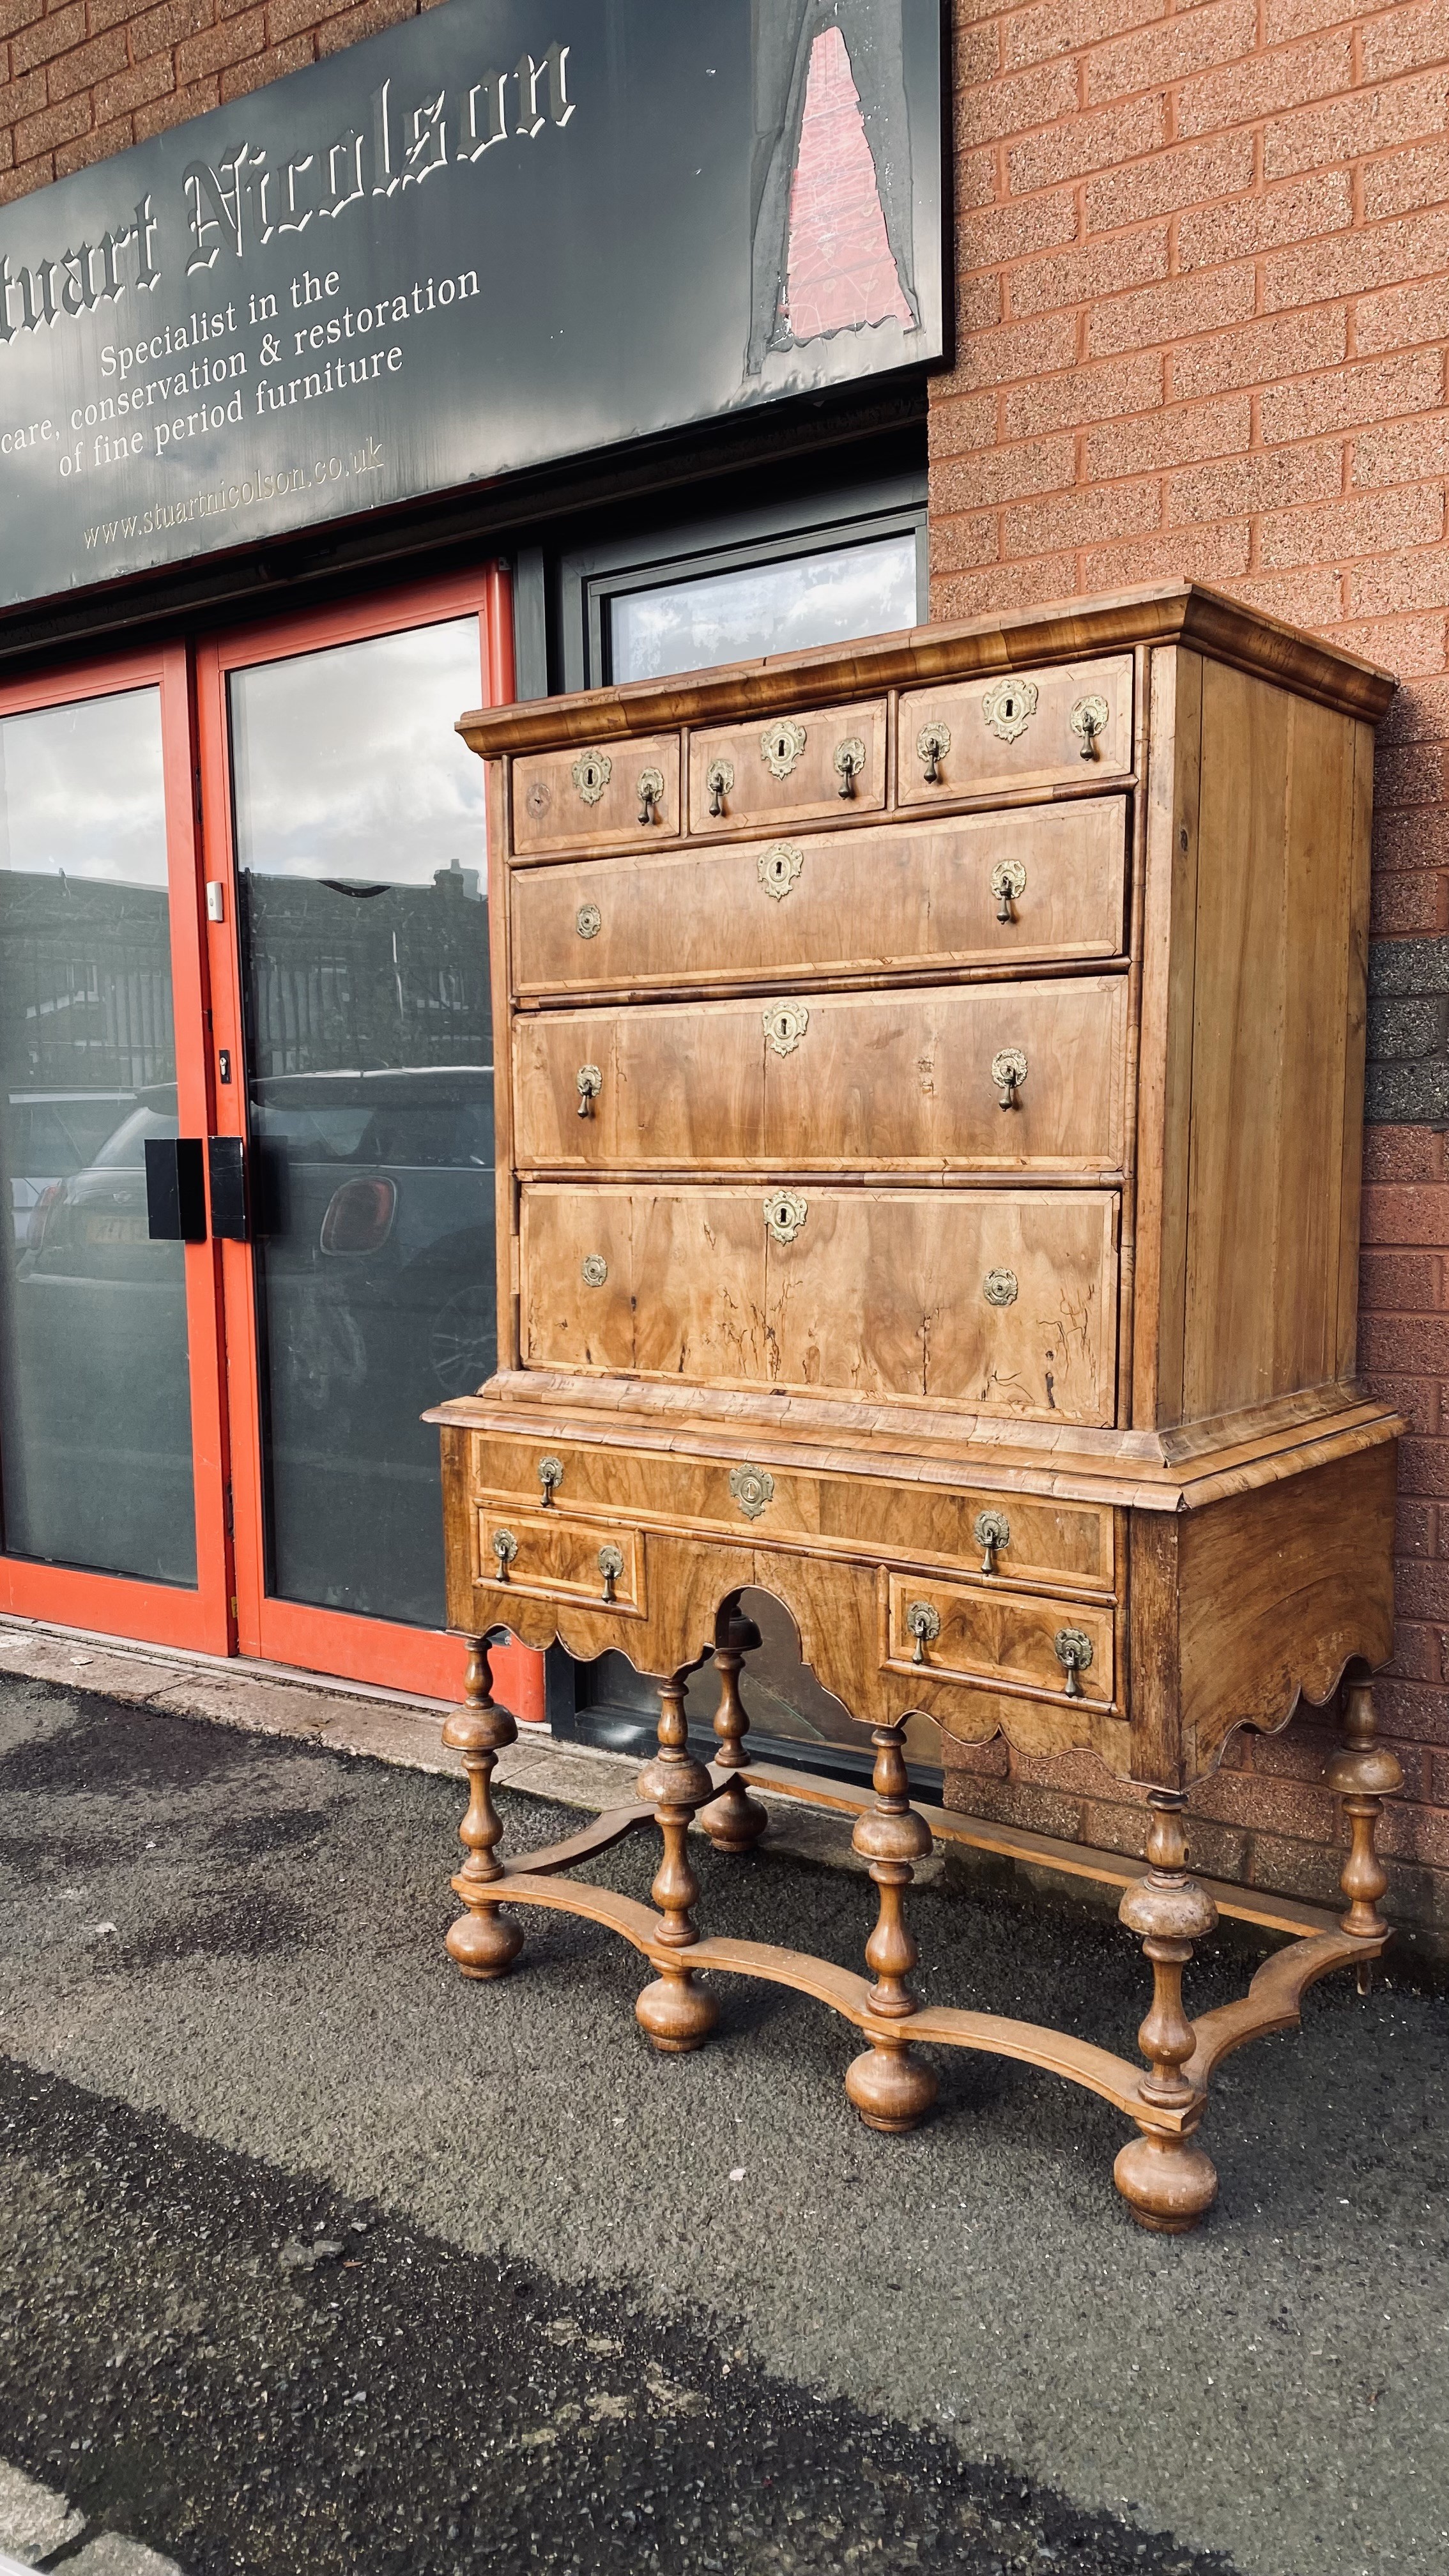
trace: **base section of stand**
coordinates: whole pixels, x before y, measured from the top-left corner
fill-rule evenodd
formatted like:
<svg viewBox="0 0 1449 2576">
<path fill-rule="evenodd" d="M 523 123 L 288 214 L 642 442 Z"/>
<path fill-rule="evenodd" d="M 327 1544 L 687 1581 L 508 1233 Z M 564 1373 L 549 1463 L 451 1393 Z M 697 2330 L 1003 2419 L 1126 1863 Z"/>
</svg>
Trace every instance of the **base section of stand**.
<svg viewBox="0 0 1449 2576">
<path fill-rule="evenodd" d="M 934 2073 L 914 2055 L 904 2037 L 899 2043 L 876 2037 L 869 2048 L 849 2064 L 845 2079 L 846 2093 L 865 2125 L 885 2133 L 900 2134 L 915 2128 L 934 2104 L 939 2087 Z"/>
<path fill-rule="evenodd" d="M 666 2054 L 688 2053 L 700 2047 L 716 2025 L 719 2009 L 713 1997 L 696 1982 L 689 1968 L 677 1970 L 667 1969 L 640 1993 L 635 2005 L 636 2017 L 657 2050 Z"/>
<path fill-rule="evenodd" d="M 496 1979 L 508 1974 L 525 1943 L 521 1926 L 494 1908 L 477 1908 L 454 1921 L 445 1937 L 446 1950 L 465 1977 L 481 1980 Z"/>
<path fill-rule="evenodd" d="M 1183 2234 L 1196 2227 L 1217 2198 L 1218 2182 L 1215 2167 L 1194 2136 L 1167 2138 L 1145 2131 L 1122 2147 L 1114 2163 L 1114 2181 L 1138 2224 L 1156 2233 Z"/>
</svg>

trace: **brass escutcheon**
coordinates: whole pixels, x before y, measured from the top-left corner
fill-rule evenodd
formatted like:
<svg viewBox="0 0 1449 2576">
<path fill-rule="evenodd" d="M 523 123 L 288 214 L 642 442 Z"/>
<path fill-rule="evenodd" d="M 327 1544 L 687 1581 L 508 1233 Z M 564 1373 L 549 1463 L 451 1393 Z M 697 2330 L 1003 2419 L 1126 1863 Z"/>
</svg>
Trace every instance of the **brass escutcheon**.
<svg viewBox="0 0 1449 2576">
<path fill-rule="evenodd" d="M 995 1556 L 998 1551 L 1007 1547 L 1010 1542 L 1010 1526 L 1006 1515 L 997 1509 L 986 1509 L 977 1515 L 974 1524 L 974 1537 L 983 1550 L 980 1572 L 989 1575 L 996 1573 Z"/>
<path fill-rule="evenodd" d="M 940 1633 L 940 1617 L 932 1604 L 922 1601 L 915 1601 L 908 1605 L 905 1616 L 906 1628 L 916 1641 L 912 1660 L 916 1665 L 925 1665 L 927 1661 L 926 1646 L 937 1639 Z"/>
<path fill-rule="evenodd" d="M 542 1491 L 542 1508 L 551 1508 L 554 1493 L 563 1481 L 565 1472 L 563 1463 L 556 1455 L 547 1455 L 539 1463 L 537 1472 Z"/>
<path fill-rule="evenodd" d="M 1039 691 L 1035 683 L 1013 677 L 1005 677 L 997 682 L 984 694 L 982 702 L 984 719 L 989 729 L 1003 742 L 1012 743 L 1024 732 L 1037 707 Z"/>
<path fill-rule="evenodd" d="M 717 818 L 723 816 L 725 809 L 725 800 L 734 788 L 735 774 L 733 764 L 722 755 L 711 762 L 706 772 L 705 783 L 708 793 L 708 811 L 711 816 Z"/>
<path fill-rule="evenodd" d="M 993 868 L 989 882 L 991 891 L 997 898 L 997 918 L 1000 923 L 1010 923 L 1013 918 L 1013 905 L 1024 891 L 1027 879 L 1024 864 L 1017 859 L 1002 859 Z"/>
<path fill-rule="evenodd" d="M 590 750 L 581 753 L 573 762 L 571 772 L 576 789 L 582 800 L 591 807 L 601 799 L 612 777 L 612 760 L 603 750 Z"/>
<path fill-rule="evenodd" d="M 923 725 L 916 738 L 916 754 L 923 764 L 925 783 L 941 783 L 940 763 L 950 752 L 952 739 L 949 726 L 942 720 L 936 719 Z"/>
<path fill-rule="evenodd" d="M 1067 1697 L 1078 1698 L 1083 1696 L 1079 1674 L 1091 1665 L 1093 1658 L 1093 1643 L 1083 1632 L 1072 1629 L 1057 1631 L 1054 1640 L 1054 1651 L 1066 1670 L 1065 1692 Z"/>
<path fill-rule="evenodd" d="M 764 1213 L 768 1232 L 774 1240 L 783 1245 L 789 1245 L 806 1222 L 808 1202 L 797 1193 L 789 1191 L 773 1192 L 764 1202 Z"/>
<path fill-rule="evenodd" d="M 761 737 L 761 755 L 775 778 L 783 780 L 791 774 L 805 748 L 807 736 L 805 727 L 796 719 L 782 718 L 766 727 Z"/>
<path fill-rule="evenodd" d="M 775 1488 L 773 1478 L 767 1470 L 746 1463 L 732 1470 L 728 1478 L 729 1491 L 747 1518 L 753 1521 L 761 1515 L 773 1499 Z"/>
<path fill-rule="evenodd" d="M 993 1268 L 986 1273 L 983 1282 L 983 1295 L 988 1303 L 1002 1309 L 1015 1301 L 1018 1294 L 1018 1282 L 1016 1274 L 1008 1268 Z"/>
<path fill-rule="evenodd" d="M 601 915 L 598 907 L 590 902 L 579 907 L 576 916 L 576 934 L 586 940 L 591 940 L 598 935 L 601 925 Z"/>
<path fill-rule="evenodd" d="M 776 900 L 783 900 L 792 890 L 801 872 L 804 858 L 804 848 L 779 840 L 759 855 L 758 873 L 766 892 Z"/>
<path fill-rule="evenodd" d="M 999 1106 L 1005 1111 L 1020 1106 L 1016 1096 L 1018 1087 L 1027 1077 L 1027 1060 L 1021 1049 L 1013 1048 L 1000 1051 L 992 1058 L 991 1077 L 999 1092 Z"/>
<path fill-rule="evenodd" d="M 614 1590 L 615 1583 L 624 1574 L 625 1562 L 622 1550 L 615 1543 L 607 1542 L 598 1550 L 597 1561 L 603 1580 L 602 1598 L 605 1603 L 612 1603 L 615 1597 Z"/>
<path fill-rule="evenodd" d="M 763 1027 L 777 1056 L 783 1057 L 796 1050 L 809 1024 L 809 1010 L 803 1003 L 784 1002 L 769 1005 L 763 1014 Z"/>
<path fill-rule="evenodd" d="M 581 1274 L 585 1284 L 594 1287 L 604 1284 L 608 1276 L 608 1266 L 604 1257 L 596 1252 L 584 1256 L 581 1265 Z"/>
</svg>

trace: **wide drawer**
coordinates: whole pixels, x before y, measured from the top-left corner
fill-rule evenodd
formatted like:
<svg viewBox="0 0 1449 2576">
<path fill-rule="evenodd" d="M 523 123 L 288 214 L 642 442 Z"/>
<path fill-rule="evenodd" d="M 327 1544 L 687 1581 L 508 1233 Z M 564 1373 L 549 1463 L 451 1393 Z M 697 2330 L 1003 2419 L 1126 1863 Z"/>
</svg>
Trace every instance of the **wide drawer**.
<svg viewBox="0 0 1449 2576">
<path fill-rule="evenodd" d="M 693 834 L 717 834 L 736 826 L 824 818 L 881 808 L 886 798 L 887 703 L 880 699 L 845 706 L 751 719 L 742 724 L 690 734 L 688 746 L 689 829 Z"/>
<path fill-rule="evenodd" d="M 680 829 L 680 754 L 678 736 L 672 735 L 618 740 L 609 745 L 573 747 L 515 758 L 512 767 L 512 846 L 515 857 L 523 859 L 589 847 L 603 849 L 676 836 Z"/>
<path fill-rule="evenodd" d="M 645 1615 L 643 1534 L 624 1526 L 585 1523 L 554 1510 L 522 1513 L 507 1501 L 482 1501 L 474 1510 L 474 1580 L 506 1585 L 509 1590 L 534 1597 L 559 1598 Z"/>
<path fill-rule="evenodd" d="M 823 833 L 800 842 L 755 840 L 717 849 L 624 856 L 523 872 L 512 883 L 513 979 L 519 997 L 563 996 L 611 987 L 638 991 L 823 974 L 872 974 L 1117 955 L 1123 948 L 1126 806 L 1114 798 Z"/>
<path fill-rule="evenodd" d="M 1111 1507 L 997 1490 L 989 1484 L 955 1489 L 922 1482 L 836 1474 L 735 1459 L 473 1433 L 469 1450 L 469 1491 L 500 1510 L 507 1526 L 518 1529 L 517 1514 L 536 1515 L 545 1482 L 553 1497 L 549 1518 L 615 1515 L 632 1524 L 737 1536 L 752 1529 L 762 1542 L 876 1562 L 933 1560 L 983 1586 L 1064 1586 L 1110 1597 L 1114 1590 L 1114 1522 Z"/>
<path fill-rule="evenodd" d="M 770 1000 L 526 1014 L 515 1020 L 515 1130 L 519 1167 L 765 1169 L 912 1168 L 924 1170 L 1107 1172 L 1121 1167 L 1127 984 L 1119 974 L 1058 980 L 774 998 Z"/>
<path fill-rule="evenodd" d="M 979 1681 L 994 1686 L 1111 1704 L 1114 1684 L 1113 1612 L 1078 1600 L 1047 1601 L 1032 1595 L 938 1583 L 918 1575 L 892 1573 L 889 1582 L 885 1663 L 892 1670 Z"/>
<path fill-rule="evenodd" d="M 521 1332 L 524 1363 L 731 1386 L 782 1386 L 851 1396 L 948 1401 L 1002 1414 L 1086 1424 L 1110 1423 L 1115 1403 L 1117 1196 L 1108 1190 L 910 1190 L 773 1187 L 626 1187 L 575 1183 L 525 1185 L 521 1205 Z"/>
<path fill-rule="evenodd" d="M 1125 656 L 961 682 L 903 694 L 898 704 L 897 804 L 911 809 L 947 797 L 1114 778 L 1132 767 L 1132 659 Z"/>
</svg>

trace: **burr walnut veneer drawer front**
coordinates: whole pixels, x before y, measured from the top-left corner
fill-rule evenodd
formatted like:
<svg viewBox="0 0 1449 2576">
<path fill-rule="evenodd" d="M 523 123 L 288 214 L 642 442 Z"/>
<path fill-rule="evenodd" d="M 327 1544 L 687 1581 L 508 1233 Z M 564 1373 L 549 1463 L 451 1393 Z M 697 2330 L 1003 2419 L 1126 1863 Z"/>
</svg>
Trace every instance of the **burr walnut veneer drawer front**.
<svg viewBox="0 0 1449 2576">
<path fill-rule="evenodd" d="M 758 1000 L 526 1014 L 515 1020 L 516 1157 L 520 1167 L 639 1168 L 894 1168 L 1107 1173 L 1121 1167 L 1127 985 L 1121 973 L 1034 983 L 976 984 Z"/>
<path fill-rule="evenodd" d="M 691 734 L 688 747 L 689 824 L 692 834 L 716 834 L 730 827 L 833 817 L 881 808 L 885 801 L 887 728 L 886 701 L 881 700 L 767 718 L 757 717 L 731 727 Z"/>
<path fill-rule="evenodd" d="M 551 1525 L 616 1516 L 625 1522 L 737 1536 L 751 1531 L 770 1546 L 794 1544 L 856 1558 L 942 1562 L 955 1579 L 996 1587 L 1066 1587 L 1109 1598 L 1114 1592 L 1114 1522 L 1110 1507 L 996 1490 L 986 1483 L 968 1488 L 836 1474 L 743 1460 L 475 1433 L 470 1440 L 469 1485 L 474 1498 L 516 1531 L 519 1513 L 534 1522 L 544 1490 L 553 1497 L 545 1516 Z"/>
<path fill-rule="evenodd" d="M 526 1184 L 521 1195 L 522 1364 L 738 1386 L 780 1386 L 869 1398 L 939 1399 L 986 1411 L 1088 1425 L 1112 1421 L 1115 1395 L 1117 1199 L 1111 1191 L 709 1187 L 623 1187 Z"/>
<path fill-rule="evenodd" d="M 519 1593 L 614 1607 L 640 1616 L 645 1612 L 643 1535 L 625 1525 L 584 1523 L 553 1510 L 519 1511 L 506 1500 L 480 1502 L 474 1518 L 474 1580 L 505 1583 Z"/>
<path fill-rule="evenodd" d="M 516 757 L 512 770 L 512 844 L 515 856 L 523 859 L 588 847 L 607 848 L 677 835 L 680 829 L 680 758 L 678 736 L 670 734 Z"/>
<path fill-rule="evenodd" d="M 902 695 L 898 707 L 897 804 L 915 809 L 945 797 L 1114 779 L 1132 768 L 1132 657 L 1123 657 L 947 684 Z"/>
<path fill-rule="evenodd" d="M 978 968 L 1040 959 L 1112 957 L 1123 948 L 1126 806 L 1121 796 L 992 814 L 959 815 L 706 849 L 645 852 L 522 872 L 512 882 L 513 977 L 519 996 L 563 995 L 611 986 L 640 990 L 826 974 L 877 975 L 943 967 Z"/>
<path fill-rule="evenodd" d="M 907 1573 L 892 1573 L 889 1580 L 887 1663 L 892 1669 L 926 1670 L 939 1677 L 973 1679 L 1004 1690 L 1026 1688 L 1110 1705 L 1115 1681 L 1112 1609 L 1076 1600 L 1048 1601 L 1036 1596 L 943 1583 Z"/>
</svg>

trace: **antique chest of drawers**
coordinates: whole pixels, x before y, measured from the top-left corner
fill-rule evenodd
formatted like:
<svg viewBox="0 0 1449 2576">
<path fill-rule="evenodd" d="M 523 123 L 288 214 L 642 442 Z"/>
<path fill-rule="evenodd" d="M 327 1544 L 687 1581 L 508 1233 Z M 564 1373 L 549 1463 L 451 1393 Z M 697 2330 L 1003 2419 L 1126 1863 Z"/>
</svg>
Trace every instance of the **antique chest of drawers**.
<svg viewBox="0 0 1449 2576">
<path fill-rule="evenodd" d="M 521 1939 L 499 1901 L 571 1905 L 621 1929 L 660 1969 L 638 2009 L 658 2046 L 697 2046 L 716 2015 L 704 1969 L 787 1976 L 856 2020 L 868 2042 L 848 2089 L 876 2126 L 910 2126 L 935 2088 L 919 2042 L 1010 2048 L 1104 2090 L 1137 2122 L 1117 2182 L 1146 2224 L 1190 2225 L 1213 2194 L 1197 2132 L 1214 2056 L 1289 2017 L 1310 1978 L 1382 1943 L 1373 1823 L 1396 1766 L 1374 1741 L 1368 1675 L 1389 1653 L 1396 1419 L 1354 1382 L 1372 732 L 1393 685 L 1380 672 L 1191 584 L 472 716 L 459 729 L 489 764 L 501 1368 L 476 1397 L 442 1406 L 450 1623 L 476 1641 L 470 1707 L 449 1724 L 474 1780 L 452 1953 L 470 1975 L 502 1973 Z M 1149 1869 L 1123 1902 L 1155 1968 L 1143 2070 L 1050 2034 L 917 2004 L 901 1897 L 930 1835 L 906 1796 L 905 1737 L 924 1760 L 999 1734 L 1034 1756 L 1086 1750 L 1150 1793 Z M 738 1595 L 757 1586 L 786 1605 L 814 1674 L 876 1742 L 876 1799 L 854 1830 L 880 1890 L 864 1980 L 807 1957 L 702 1936 L 685 1835 L 695 1813 L 725 1850 L 755 1838 L 738 1675 L 754 1636 Z M 1181 1969 L 1213 1906 L 1185 1869 L 1181 1806 L 1239 1725 L 1274 1728 L 1348 1679 L 1349 1741 L 1334 1769 L 1353 1827 L 1348 1917 L 1272 1961 L 1233 2021 L 1185 2019 Z M 485 1639 L 499 1629 L 588 1658 L 615 1648 L 661 1683 L 660 1752 L 629 1809 L 553 1854 L 500 1861 L 488 1777 L 513 1721 L 490 1700 Z M 665 1841 L 653 1912 L 569 1877 L 567 1861 L 655 1815 Z M 713 1652 L 724 1681 L 713 1768 L 689 1751 L 682 1679 Z"/>
</svg>

